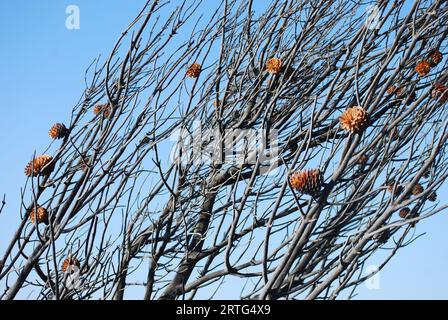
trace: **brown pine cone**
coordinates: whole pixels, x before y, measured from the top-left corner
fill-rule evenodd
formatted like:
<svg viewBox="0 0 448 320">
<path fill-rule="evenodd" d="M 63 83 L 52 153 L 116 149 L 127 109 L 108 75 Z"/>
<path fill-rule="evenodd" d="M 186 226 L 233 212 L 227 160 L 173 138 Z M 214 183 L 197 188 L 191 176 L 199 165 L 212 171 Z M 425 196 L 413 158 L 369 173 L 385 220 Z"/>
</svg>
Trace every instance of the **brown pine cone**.
<svg viewBox="0 0 448 320">
<path fill-rule="evenodd" d="M 409 217 L 411 209 L 407 207 L 403 208 L 399 211 L 399 216 L 403 219 L 405 219 Z"/>
<path fill-rule="evenodd" d="M 64 138 L 68 134 L 68 130 L 67 129 L 63 123 L 57 123 L 53 125 L 49 131 L 49 136 L 53 139 L 60 139 Z"/>
<path fill-rule="evenodd" d="M 201 72 L 201 65 L 195 62 L 188 68 L 187 73 L 186 73 L 188 77 L 195 78 L 199 77 L 199 76 Z"/>
<path fill-rule="evenodd" d="M 272 74 L 276 74 L 280 72 L 282 68 L 282 63 L 281 59 L 277 58 L 271 58 L 267 60 L 266 67 L 266 71 Z"/>
<path fill-rule="evenodd" d="M 38 206 L 37 207 L 35 206 L 32 210 L 29 215 L 29 218 L 33 225 L 34 224 L 35 224 L 37 219 L 37 223 L 39 224 L 41 223 L 48 224 L 48 213 L 46 209 L 42 207 Z"/>
<path fill-rule="evenodd" d="M 428 196 L 428 200 L 432 202 L 435 202 L 437 200 L 437 196 L 436 192 L 432 191 L 434 192 L 431 192 Z"/>
<path fill-rule="evenodd" d="M 422 193 L 424 190 L 423 186 L 421 184 L 417 184 L 413 186 L 412 190 L 412 194 L 416 196 Z"/>
<path fill-rule="evenodd" d="M 448 87 L 442 84 L 442 83 L 437 82 L 435 83 L 434 84 L 431 93 L 432 98 L 444 103 L 445 102 L 448 100 Z"/>
<path fill-rule="evenodd" d="M 340 116 L 339 120 L 342 128 L 347 131 L 355 133 L 358 133 L 364 130 L 368 126 L 369 122 L 366 112 L 363 108 L 358 106 L 358 107 L 349 108 Z"/>
<path fill-rule="evenodd" d="M 296 172 L 290 176 L 290 183 L 292 188 L 298 191 L 303 194 L 307 194 L 313 196 L 318 196 L 322 187 L 323 183 L 323 178 L 322 174 L 319 169 L 311 169 L 307 170 Z"/>
<path fill-rule="evenodd" d="M 64 260 L 61 269 L 64 274 L 69 268 L 70 273 L 75 271 L 75 267 L 80 268 L 80 263 L 76 257 L 70 257 L 70 256 Z"/>
<path fill-rule="evenodd" d="M 435 66 L 440 63 L 443 58 L 443 56 L 441 52 L 437 49 L 435 49 L 431 51 L 428 57 L 428 59 L 432 66 Z"/>
<path fill-rule="evenodd" d="M 427 75 L 430 71 L 431 67 L 431 63 L 429 61 L 425 60 L 418 62 L 415 68 L 415 70 L 418 74 L 419 76 L 423 76 Z"/>
<path fill-rule="evenodd" d="M 54 162 L 52 157 L 48 155 L 39 155 L 31 161 L 29 162 L 25 168 L 25 172 L 26 176 L 30 177 L 34 177 L 40 175 L 46 176 L 51 174 L 53 171 L 55 167 L 55 162 Z"/>
</svg>

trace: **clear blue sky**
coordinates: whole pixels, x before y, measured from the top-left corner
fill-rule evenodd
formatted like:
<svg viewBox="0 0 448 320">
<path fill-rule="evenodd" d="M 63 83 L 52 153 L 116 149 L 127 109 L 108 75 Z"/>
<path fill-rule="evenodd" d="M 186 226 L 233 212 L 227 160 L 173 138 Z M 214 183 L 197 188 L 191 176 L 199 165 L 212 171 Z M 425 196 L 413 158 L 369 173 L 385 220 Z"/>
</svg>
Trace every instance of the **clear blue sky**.
<svg viewBox="0 0 448 320">
<path fill-rule="evenodd" d="M 22 170 L 34 152 L 42 153 L 48 145 L 49 141 L 47 134 L 49 127 L 56 122 L 68 122 L 71 109 L 84 90 L 84 70 L 97 55 L 107 55 L 121 32 L 138 12 L 145 0 L 78 0 L 74 1 L 56 0 L 17 0 L 0 2 L 0 39 L 1 43 L 0 60 L 0 195 L 7 194 L 7 207 L 0 220 L 0 253 L 2 253 L 6 242 L 19 222 L 19 209 L 20 189 L 26 180 Z M 364 286 L 360 286 L 359 298 L 372 299 L 448 299 L 448 276 L 446 272 L 448 261 L 447 239 L 448 213 L 442 213 L 418 224 L 416 233 L 427 233 L 410 246 L 401 250 L 398 254 L 380 274 L 380 290 L 369 290 Z M 69 30 L 65 28 L 66 7 L 72 4 L 77 5 L 81 11 L 80 30 Z M 440 200 L 446 202 L 447 187 L 439 192 Z"/>
</svg>

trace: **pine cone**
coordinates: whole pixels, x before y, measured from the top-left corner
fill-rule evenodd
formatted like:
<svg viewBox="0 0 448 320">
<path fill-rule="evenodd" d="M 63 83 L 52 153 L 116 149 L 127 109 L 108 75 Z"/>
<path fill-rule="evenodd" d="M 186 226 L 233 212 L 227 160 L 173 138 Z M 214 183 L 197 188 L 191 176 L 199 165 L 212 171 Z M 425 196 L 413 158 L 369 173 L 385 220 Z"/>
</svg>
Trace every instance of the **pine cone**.
<svg viewBox="0 0 448 320">
<path fill-rule="evenodd" d="M 409 209 L 411 208 L 406 207 L 404 208 L 402 208 L 399 212 L 399 216 L 403 219 L 404 219 L 408 218 L 411 210 Z"/>
<path fill-rule="evenodd" d="M 323 178 L 322 174 L 319 169 L 311 169 L 307 170 L 300 171 L 295 173 L 290 176 L 290 183 L 292 188 L 298 191 L 303 194 L 307 194 L 313 196 L 318 196 L 320 191 L 323 184 Z"/>
<path fill-rule="evenodd" d="M 432 191 L 434 192 L 432 192 L 429 194 L 427 199 L 432 202 L 435 202 L 437 200 L 437 196 L 436 192 Z"/>
<path fill-rule="evenodd" d="M 195 78 L 199 77 L 199 76 L 201 72 L 201 65 L 195 62 L 189 67 L 186 74 L 188 77 Z"/>
<path fill-rule="evenodd" d="M 80 262 L 74 257 L 70 257 L 70 256 L 64 260 L 61 269 L 64 274 L 66 272 L 68 268 L 70 268 L 69 271 L 72 272 L 76 271 L 76 268 L 74 267 L 80 268 Z"/>
<path fill-rule="evenodd" d="M 433 88 L 431 92 L 431 96 L 441 102 L 446 102 L 448 99 L 448 87 L 442 84 L 443 83 L 436 82 L 435 84 L 434 82 Z"/>
<path fill-rule="evenodd" d="M 387 188 L 387 190 L 391 193 L 393 192 L 395 184 L 395 180 L 390 180 L 386 182 Z M 398 184 L 396 187 L 395 192 L 396 195 L 398 195 L 402 193 L 404 189 L 404 187 Z"/>
<path fill-rule="evenodd" d="M 267 60 L 266 67 L 266 71 L 272 74 L 276 74 L 280 72 L 282 67 L 282 61 L 278 58 L 271 58 Z"/>
<path fill-rule="evenodd" d="M 37 219 L 37 223 L 39 224 L 41 223 L 48 224 L 48 213 L 46 209 L 42 207 L 38 206 L 37 207 L 35 206 L 32 210 L 29 215 L 29 218 L 33 225 L 34 224 L 35 224 Z"/>
<path fill-rule="evenodd" d="M 108 118 L 109 117 L 111 112 L 111 108 L 110 108 L 109 104 L 96 104 L 93 109 L 93 113 L 96 115 L 101 113 L 105 114 L 103 115 Z"/>
<path fill-rule="evenodd" d="M 424 76 L 428 74 L 430 72 L 431 64 L 429 61 L 425 60 L 418 62 L 415 68 L 415 70 L 419 75 L 420 76 Z"/>
<path fill-rule="evenodd" d="M 110 118 L 109 117 L 111 113 L 111 107 L 108 105 L 107 104 L 104 108 L 103 113 L 106 118 Z"/>
<path fill-rule="evenodd" d="M 68 133 L 68 131 L 64 124 L 62 123 L 55 123 L 51 128 L 49 132 L 49 136 L 53 139 L 61 139 L 66 137 Z"/>
<path fill-rule="evenodd" d="M 103 109 L 103 105 L 102 104 L 98 104 L 96 105 L 95 105 L 93 109 L 93 113 L 96 115 L 100 113 L 100 111 L 101 113 Z"/>
<path fill-rule="evenodd" d="M 349 108 L 340 116 L 339 120 L 342 128 L 347 131 L 355 133 L 358 133 L 364 130 L 368 126 L 369 122 L 368 117 L 365 110 L 361 107 L 360 106 Z"/>
<path fill-rule="evenodd" d="M 412 194 L 416 196 L 422 193 L 424 190 L 423 186 L 421 184 L 417 184 L 413 186 L 412 190 Z"/>
<path fill-rule="evenodd" d="M 382 232 L 378 234 L 375 234 L 373 238 L 376 241 L 380 243 L 385 243 L 389 240 L 390 236 L 390 231 L 391 230 L 387 229 Z"/>
<path fill-rule="evenodd" d="M 435 50 L 431 51 L 428 57 L 428 59 L 432 66 L 435 66 L 440 63 L 443 58 L 443 56 L 441 52 L 437 49 L 433 49 Z"/>
<path fill-rule="evenodd" d="M 30 176 L 34 177 L 40 175 L 46 176 L 50 175 L 53 171 L 55 167 L 55 162 L 54 162 L 52 157 L 48 155 L 40 155 L 35 158 L 31 161 L 29 162 L 25 168 L 25 172 L 26 176 L 30 177 Z"/>
<path fill-rule="evenodd" d="M 389 192 L 393 192 L 393 189 L 395 184 L 395 180 L 389 180 L 386 182 L 387 188 L 387 189 Z"/>
</svg>

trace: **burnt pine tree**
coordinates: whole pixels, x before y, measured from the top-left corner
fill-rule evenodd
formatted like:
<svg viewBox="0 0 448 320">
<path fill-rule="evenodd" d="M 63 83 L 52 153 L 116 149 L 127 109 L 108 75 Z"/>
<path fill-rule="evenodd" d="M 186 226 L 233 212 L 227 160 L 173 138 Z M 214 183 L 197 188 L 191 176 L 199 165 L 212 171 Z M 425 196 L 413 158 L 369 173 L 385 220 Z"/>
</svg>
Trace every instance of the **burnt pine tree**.
<svg viewBox="0 0 448 320">
<path fill-rule="evenodd" d="M 30 152 L 20 214 L 17 212 L 17 229 L 0 258 L 1 298 L 10 300 L 25 294 L 37 299 L 122 299 L 128 297 L 150 299 L 188 299 L 217 297 L 230 286 L 235 299 L 331 299 L 354 296 L 357 286 L 375 274 L 363 272 L 372 256 L 381 257 L 380 271 L 401 248 L 410 244 L 418 235 L 419 222 L 447 208 L 437 198 L 437 191 L 448 176 L 447 139 L 447 58 L 448 6 L 446 1 L 314 1 L 277 0 L 167 1 L 149 0 L 122 34 L 106 59 L 96 59 L 87 70 L 85 92 L 65 121 L 55 119 L 49 138 L 54 139 L 47 152 Z"/>
</svg>

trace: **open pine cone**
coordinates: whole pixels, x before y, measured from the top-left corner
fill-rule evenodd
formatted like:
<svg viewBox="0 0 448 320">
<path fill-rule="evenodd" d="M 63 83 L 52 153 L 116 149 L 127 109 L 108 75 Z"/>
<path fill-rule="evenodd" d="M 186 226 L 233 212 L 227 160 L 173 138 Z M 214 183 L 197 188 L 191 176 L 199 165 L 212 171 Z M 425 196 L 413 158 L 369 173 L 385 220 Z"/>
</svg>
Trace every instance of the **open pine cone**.
<svg viewBox="0 0 448 320">
<path fill-rule="evenodd" d="M 201 65 L 195 62 L 188 68 L 187 73 L 186 73 L 188 77 L 195 78 L 199 77 L 199 76 L 201 72 Z"/>
<path fill-rule="evenodd" d="M 389 180 L 386 182 L 387 188 L 387 190 L 391 193 L 393 193 L 394 192 L 395 180 Z M 395 195 L 399 195 L 403 192 L 404 188 L 402 185 L 397 184 L 396 188 L 395 189 Z"/>
<path fill-rule="evenodd" d="M 282 61 L 278 58 L 271 58 L 267 60 L 266 67 L 266 71 L 272 74 L 276 74 L 280 72 L 282 67 Z"/>
<path fill-rule="evenodd" d="M 383 244 L 388 242 L 387 241 L 389 240 L 390 236 L 390 231 L 391 230 L 387 229 L 383 231 L 374 235 L 373 238 L 376 241 Z"/>
<path fill-rule="evenodd" d="M 432 192 L 429 194 L 427 199 L 432 202 L 438 201 L 437 200 L 437 193 L 433 191 L 434 192 Z"/>
<path fill-rule="evenodd" d="M 423 186 L 421 184 L 417 184 L 413 186 L 412 190 L 412 194 L 416 196 L 422 193 L 424 190 Z"/>
<path fill-rule="evenodd" d="M 340 116 L 339 120 L 342 128 L 347 131 L 355 133 L 358 133 L 364 130 L 368 126 L 369 122 L 367 114 L 365 110 L 361 107 L 358 106 L 356 107 L 349 108 Z"/>
<path fill-rule="evenodd" d="M 25 168 L 25 172 L 26 176 L 30 177 L 34 177 L 40 175 L 46 176 L 51 174 L 53 171 L 55 167 L 55 162 L 54 162 L 52 157 L 48 155 L 39 155 L 31 161 L 29 162 Z"/>
<path fill-rule="evenodd" d="M 67 136 L 68 131 L 64 124 L 62 123 L 57 123 L 53 125 L 49 131 L 49 136 L 53 139 L 61 139 Z"/>
<path fill-rule="evenodd" d="M 319 169 L 309 169 L 305 170 L 296 172 L 290 176 L 290 183 L 292 188 L 298 191 L 303 194 L 307 194 L 313 196 L 318 196 L 322 187 L 323 183 L 323 178 L 322 174 Z"/>
<path fill-rule="evenodd" d="M 443 58 L 443 56 L 441 52 L 437 49 L 433 49 L 435 50 L 431 51 L 428 57 L 428 59 L 432 66 L 435 66 L 440 63 Z"/>
<path fill-rule="evenodd" d="M 48 224 L 48 213 L 46 209 L 42 207 L 38 206 L 37 207 L 35 206 L 30 213 L 29 216 L 30 221 L 34 224 L 36 223 L 36 219 L 38 224 L 43 223 Z"/>
<path fill-rule="evenodd" d="M 407 207 L 403 208 L 399 211 L 399 216 L 404 219 L 409 217 L 410 212 L 411 210 Z"/>
<path fill-rule="evenodd" d="M 419 75 L 420 76 L 424 76 L 428 74 L 430 72 L 431 64 L 429 61 L 425 60 L 418 62 L 415 68 L 415 70 Z"/>
<path fill-rule="evenodd" d="M 109 104 L 96 104 L 93 109 L 93 113 L 96 115 L 101 113 L 105 114 L 103 115 L 108 118 L 109 117 L 111 112 L 111 108 L 110 108 Z"/>
<path fill-rule="evenodd" d="M 64 274 L 68 269 L 71 272 L 77 271 L 75 267 L 80 268 L 80 262 L 74 257 L 70 257 L 70 256 L 64 260 L 61 269 Z"/>
<path fill-rule="evenodd" d="M 96 115 L 100 113 L 100 111 L 101 113 L 103 109 L 103 105 L 102 104 L 98 104 L 96 105 L 95 105 L 93 109 L 93 113 Z"/>
<path fill-rule="evenodd" d="M 431 96 L 441 102 L 446 102 L 448 99 L 448 87 L 442 84 L 443 83 L 436 82 L 435 84 L 434 82 L 433 88 L 431 92 Z"/>
<path fill-rule="evenodd" d="M 387 189 L 389 192 L 393 192 L 395 184 L 395 180 L 389 180 L 386 182 L 387 188 Z"/>
</svg>

